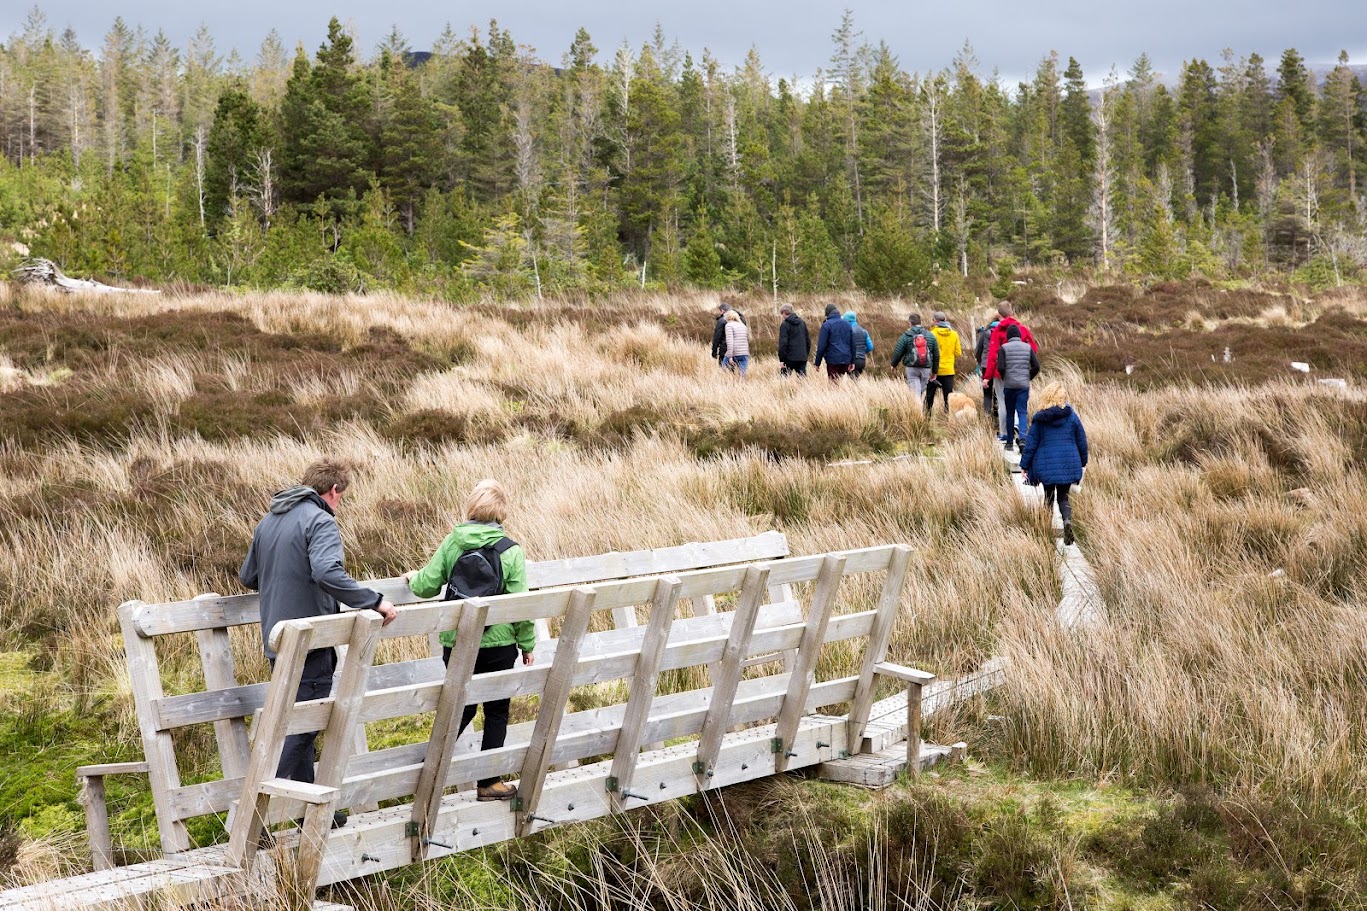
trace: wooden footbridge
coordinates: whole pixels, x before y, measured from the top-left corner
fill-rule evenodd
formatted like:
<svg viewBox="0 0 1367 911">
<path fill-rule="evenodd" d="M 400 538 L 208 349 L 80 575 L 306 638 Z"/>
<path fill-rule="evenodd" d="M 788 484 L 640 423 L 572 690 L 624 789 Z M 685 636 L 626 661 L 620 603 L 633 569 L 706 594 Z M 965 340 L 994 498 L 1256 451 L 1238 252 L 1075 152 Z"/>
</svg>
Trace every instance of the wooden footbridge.
<svg viewBox="0 0 1367 911">
<path fill-rule="evenodd" d="M 0 911 L 106 907 L 140 903 L 267 902 L 308 907 L 317 887 L 795 769 L 818 767 L 831 778 L 885 783 L 890 772 L 949 752 L 920 743 L 922 709 L 991 685 L 985 678 L 958 686 L 886 661 L 912 549 L 898 544 L 793 558 L 782 534 L 770 533 L 751 538 L 528 564 L 529 592 L 461 602 L 419 601 L 399 578 L 368 583 L 402 608 L 390 626 L 369 610 L 281 623 L 272 637 L 278 656 L 270 682 L 241 682 L 235 670 L 230 629 L 260 624 L 256 596 L 208 597 L 168 604 L 126 603 L 118 610 L 146 761 L 82 768 L 95 873 L 0 892 Z M 105 775 L 146 773 L 155 803 L 163 859 L 115 868 L 102 794 Z M 476 676 L 472 673 L 482 629 L 493 623 L 534 620 L 540 632 L 535 666 Z M 477 731 L 457 737 L 458 717 L 466 704 L 535 695 L 535 719 L 511 726 L 505 747 L 481 753 Z M 194 726 L 212 726 L 222 775 L 187 784 L 180 774 L 175 738 Z M 274 778 L 285 736 L 309 730 L 324 734 L 314 784 Z M 198 692 L 166 693 L 157 648 L 182 648 L 192 638 L 199 650 L 205 688 Z M 294 703 L 306 654 L 318 648 L 338 648 L 341 659 L 330 698 Z M 466 783 L 492 776 L 516 777 L 520 794 L 510 802 L 478 802 Z M 220 844 L 193 848 L 186 821 L 202 817 L 226 820 Z M 419 740 L 370 750 L 366 725 L 425 731 Z M 449 667 L 430 655 L 437 632 L 458 630 Z M 382 642 L 417 639 L 419 659 L 379 662 L 377 655 L 404 652 Z M 896 680 L 905 691 L 875 703 L 879 676 Z M 606 692 L 623 692 L 625 701 L 586 709 Z M 329 828 L 336 809 L 351 811 L 345 828 Z M 858 667 L 853 676 L 830 676 L 832 667 Z M 585 688 L 625 680 L 625 688 Z"/>
</svg>

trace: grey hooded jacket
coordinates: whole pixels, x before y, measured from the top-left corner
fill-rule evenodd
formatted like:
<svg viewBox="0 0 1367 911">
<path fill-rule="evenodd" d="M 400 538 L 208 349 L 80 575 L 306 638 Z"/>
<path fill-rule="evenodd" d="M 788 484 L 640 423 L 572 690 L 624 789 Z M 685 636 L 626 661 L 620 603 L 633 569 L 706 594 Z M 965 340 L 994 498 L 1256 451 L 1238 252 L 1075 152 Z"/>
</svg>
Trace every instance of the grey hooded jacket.
<svg viewBox="0 0 1367 911">
<path fill-rule="evenodd" d="M 280 621 L 328 615 L 339 612 L 339 602 L 358 609 L 377 607 L 382 599 L 381 594 L 358 584 L 344 569 L 342 540 L 333 512 L 313 489 L 300 485 L 275 494 L 267 514 L 258 524 L 238 578 L 245 587 L 259 591 L 264 652 L 269 659 L 276 656 L 269 643 L 272 630 Z"/>
</svg>

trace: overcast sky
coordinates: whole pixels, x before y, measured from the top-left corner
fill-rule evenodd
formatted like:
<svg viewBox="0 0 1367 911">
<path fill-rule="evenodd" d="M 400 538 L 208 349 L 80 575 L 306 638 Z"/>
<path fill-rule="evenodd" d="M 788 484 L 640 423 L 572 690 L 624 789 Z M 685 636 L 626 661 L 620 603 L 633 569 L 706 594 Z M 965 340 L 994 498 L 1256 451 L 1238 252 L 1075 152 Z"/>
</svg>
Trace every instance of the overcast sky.
<svg viewBox="0 0 1367 911">
<path fill-rule="evenodd" d="M 962 3 L 901 0 L 753 2 L 749 0 L 694 0 L 646 3 L 617 0 L 503 0 L 497 3 L 436 3 L 413 0 L 361 3 L 350 0 L 239 0 L 198 4 L 175 0 L 51 0 L 38 4 L 56 30 L 72 25 L 85 46 L 95 48 L 117 14 L 152 33 L 161 28 L 180 47 L 202 22 L 207 24 L 221 53 L 235 47 L 249 61 L 271 27 L 277 29 L 289 47 L 301 40 L 311 53 L 325 37 L 327 19 L 335 14 L 359 33 L 359 46 L 367 55 L 395 23 L 415 49 L 427 49 L 448 21 L 462 34 L 494 17 L 520 43 L 533 46 L 541 60 L 558 63 L 578 27 L 586 26 L 604 59 L 624 40 L 637 47 L 651 35 L 656 24 L 697 57 L 707 47 L 726 65 L 738 64 L 753 44 L 771 75 L 808 77 L 829 61 L 832 35 L 846 6 L 854 11 L 856 26 L 870 44 L 886 41 L 907 70 L 922 71 L 948 66 L 966 39 L 972 43 L 984 76 L 996 69 L 1009 84 L 1029 76 L 1050 49 L 1079 58 L 1089 82 L 1098 85 L 1113 64 L 1123 73 L 1141 52 L 1147 52 L 1161 72 L 1174 73 L 1184 59 L 1203 57 L 1217 64 L 1223 47 L 1242 55 L 1256 51 L 1274 63 L 1286 47 L 1296 47 L 1311 64 L 1331 64 L 1346 49 L 1356 64 L 1367 63 L 1367 0 L 1163 0 L 1094 3 L 1077 0 L 998 0 Z M 16 33 L 31 5 L 21 0 L 0 1 L 0 35 Z"/>
</svg>

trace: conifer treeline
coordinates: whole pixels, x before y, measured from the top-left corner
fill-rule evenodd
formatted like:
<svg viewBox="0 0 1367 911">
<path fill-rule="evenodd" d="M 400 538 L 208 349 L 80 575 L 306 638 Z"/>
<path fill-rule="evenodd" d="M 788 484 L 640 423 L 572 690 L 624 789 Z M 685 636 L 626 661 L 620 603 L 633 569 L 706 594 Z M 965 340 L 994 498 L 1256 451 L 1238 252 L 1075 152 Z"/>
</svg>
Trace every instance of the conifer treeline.
<svg viewBox="0 0 1367 911">
<path fill-rule="evenodd" d="M 183 51 L 118 19 L 93 55 L 68 31 L 56 35 L 37 8 L 0 50 L 0 239 L 19 242 L 73 271 L 230 285 L 413 288 L 456 296 L 490 288 L 510 293 L 668 284 L 812 291 L 855 285 L 877 293 L 916 291 L 937 275 L 1007 275 L 1019 264 L 1066 264 L 1141 277 L 1238 276 L 1291 268 L 1316 281 L 1347 281 L 1367 269 L 1367 96 L 1345 57 L 1318 82 L 1296 50 L 1286 50 L 1272 74 L 1258 55 L 1191 61 L 1166 85 L 1145 57 L 1092 93 L 1076 60 L 1045 56 L 1032 80 L 1010 89 L 985 75 L 967 44 L 945 72 L 908 74 L 885 44 L 864 43 L 847 12 L 833 35 L 831 65 L 801 86 L 767 73 L 756 50 L 731 72 L 706 52 L 697 60 L 659 33 L 642 47 L 601 54 L 581 28 L 557 68 L 535 57 L 495 24 L 462 38 L 448 28 L 429 55 L 415 55 L 397 29 L 365 61 L 335 18 L 316 53 L 290 56 L 274 31 L 251 62 L 221 56 L 203 28 Z"/>
</svg>

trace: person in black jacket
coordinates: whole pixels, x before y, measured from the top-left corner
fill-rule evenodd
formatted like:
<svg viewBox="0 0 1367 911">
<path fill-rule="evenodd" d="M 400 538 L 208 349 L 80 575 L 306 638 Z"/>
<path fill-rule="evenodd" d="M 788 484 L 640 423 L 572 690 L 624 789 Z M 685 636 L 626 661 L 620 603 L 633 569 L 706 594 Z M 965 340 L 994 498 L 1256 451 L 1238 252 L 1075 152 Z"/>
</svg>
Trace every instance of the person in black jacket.
<svg viewBox="0 0 1367 911">
<path fill-rule="evenodd" d="M 781 375 L 793 373 L 805 377 L 808 357 L 810 350 L 810 339 L 809 328 L 803 319 L 796 314 L 792 305 L 784 303 L 779 310 L 782 319 L 779 330 L 778 341 L 778 357 L 782 364 Z"/>
<path fill-rule="evenodd" d="M 725 320 L 726 313 L 734 308 L 726 303 L 719 303 L 716 312 L 716 321 L 712 338 L 711 353 L 712 358 L 717 361 L 719 366 L 725 367 L 724 360 L 726 355 Z M 741 322 L 745 322 L 744 316 L 740 311 L 736 310 Z"/>
</svg>

